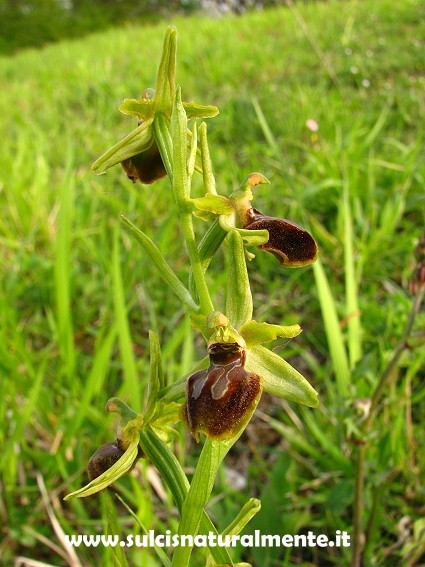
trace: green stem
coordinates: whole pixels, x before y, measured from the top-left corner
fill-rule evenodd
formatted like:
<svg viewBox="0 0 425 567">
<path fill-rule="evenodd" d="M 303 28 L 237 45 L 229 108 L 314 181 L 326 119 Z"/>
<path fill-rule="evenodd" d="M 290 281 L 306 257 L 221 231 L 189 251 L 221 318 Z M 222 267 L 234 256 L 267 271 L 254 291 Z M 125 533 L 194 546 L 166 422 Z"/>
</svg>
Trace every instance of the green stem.
<svg viewBox="0 0 425 567">
<path fill-rule="evenodd" d="M 221 226 L 217 218 L 213 222 L 205 233 L 198 246 L 198 253 L 201 263 L 203 273 L 205 274 L 213 257 L 223 242 L 228 233 Z M 189 276 L 189 289 L 191 294 L 193 295 L 196 289 L 193 273 L 191 269 Z M 196 296 L 194 300 L 198 300 Z"/>
<path fill-rule="evenodd" d="M 189 491 L 189 482 L 177 459 L 165 443 L 164 444 L 148 425 L 140 430 L 140 445 L 144 453 L 155 466 L 161 474 L 172 494 L 179 511 L 183 514 L 183 509 L 184 503 Z M 209 550 L 217 564 L 233 565 L 231 558 L 226 548 L 217 546 L 209 548 Z M 214 533 L 217 537 L 218 533 L 214 525 L 202 507 L 200 510 L 200 515 L 198 527 L 203 534 Z"/>
<path fill-rule="evenodd" d="M 207 438 L 196 467 L 189 491 L 182 507 L 181 518 L 178 532 L 180 535 L 187 534 L 196 535 L 199 531 L 205 507 L 210 497 L 218 470 L 221 463 L 227 453 L 240 436 L 242 432 L 228 441 L 214 441 Z M 172 567 L 188 567 L 191 553 L 193 547 L 187 546 L 177 548 L 173 556 Z"/>
<path fill-rule="evenodd" d="M 182 228 L 188 252 L 193 275 L 199 298 L 201 313 L 207 314 L 214 310 L 202 267 L 202 263 L 200 259 L 193 226 L 192 214 L 188 206 L 190 195 L 190 181 L 187 170 L 187 119 L 181 99 L 180 90 L 178 89 L 172 117 L 171 132 L 169 122 L 165 116 L 160 114 L 155 118 L 154 125 L 155 136 L 164 165 L 171 181 L 176 202 L 178 206 Z"/>
<path fill-rule="evenodd" d="M 201 313 L 206 315 L 215 310 L 214 309 L 209 292 L 198 250 L 193 227 L 192 217 L 192 213 L 185 213 L 180 215 L 182 225 L 188 251 L 193 275 L 198 295 Z"/>
</svg>

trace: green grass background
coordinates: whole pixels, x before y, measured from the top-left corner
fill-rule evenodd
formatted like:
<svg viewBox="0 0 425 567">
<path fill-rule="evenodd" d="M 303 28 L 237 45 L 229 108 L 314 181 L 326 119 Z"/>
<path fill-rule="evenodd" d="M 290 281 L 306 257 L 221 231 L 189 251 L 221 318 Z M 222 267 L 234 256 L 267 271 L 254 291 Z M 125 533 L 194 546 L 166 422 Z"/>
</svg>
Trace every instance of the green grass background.
<svg viewBox="0 0 425 567">
<path fill-rule="evenodd" d="M 288 344 L 280 343 L 276 350 L 307 376 L 320 394 L 321 406 L 313 411 L 264 396 L 253 422 L 227 459 L 208 511 L 222 530 L 250 495 L 262 498 L 263 508 L 248 528 L 273 533 L 352 531 L 355 442 L 350 439 L 358 420 L 357 401 L 368 397 L 401 337 L 410 306 L 408 283 L 413 267 L 413 249 L 424 228 L 425 3 L 417 0 L 352 1 L 301 5 L 217 20 L 195 17 L 173 20 L 178 29 L 178 79 L 185 99 L 219 106 L 220 116 L 209 123 L 210 148 L 219 191 L 229 195 L 251 171 L 261 171 L 272 183 L 256 189 L 254 206 L 263 212 L 292 219 L 309 227 L 320 245 L 320 265 L 297 270 L 282 269 L 271 256 L 258 252 L 250 267 L 256 320 L 289 324 L 299 322 L 305 332 Z M 52 565 L 126 565 L 122 550 L 77 549 L 73 558 L 64 546 L 60 533 L 137 533 L 141 528 L 112 493 L 64 504 L 62 497 L 85 482 L 85 465 L 97 446 L 114 438 L 114 422 L 103 410 L 108 398 L 117 394 L 140 410 L 148 373 L 148 328 L 160 333 L 167 379 L 171 382 L 183 376 L 204 352 L 203 342 L 192 332 L 184 309 L 160 282 L 148 260 L 118 221 L 123 213 L 153 238 L 182 279 L 187 278 L 188 264 L 167 179 L 152 186 L 131 185 L 119 167 L 98 178 L 90 172 L 91 161 L 135 126 L 115 109 L 125 97 L 138 97 L 145 87 L 153 86 L 167 22 L 150 27 L 128 27 L 0 59 L 0 268 L 0 523 L 0 565 L 10 565 L 20 555 Z M 418 321 L 414 339 L 387 391 L 368 446 L 364 527 L 367 532 L 366 565 L 413 565 L 424 557 L 424 365 L 423 312 Z M 155 488 L 155 472 L 142 460 L 135 472 L 116 486 L 146 529 L 176 530 L 179 519 L 170 495 Z M 319 549 L 311 550 L 235 550 L 235 558 L 263 567 L 283 565 L 349 565 L 350 550 Z M 199 450 L 180 427 L 175 452 L 190 474 Z M 130 549 L 126 555 L 130 566 L 162 565 L 153 550 Z M 220 255 L 211 269 L 210 283 L 219 303 L 227 275 Z M 229 471 L 246 482 L 241 491 L 229 480 Z M 316 136 L 305 127 L 309 118 L 320 125 Z M 198 235 L 206 227 L 199 220 Z"/>
</svg>

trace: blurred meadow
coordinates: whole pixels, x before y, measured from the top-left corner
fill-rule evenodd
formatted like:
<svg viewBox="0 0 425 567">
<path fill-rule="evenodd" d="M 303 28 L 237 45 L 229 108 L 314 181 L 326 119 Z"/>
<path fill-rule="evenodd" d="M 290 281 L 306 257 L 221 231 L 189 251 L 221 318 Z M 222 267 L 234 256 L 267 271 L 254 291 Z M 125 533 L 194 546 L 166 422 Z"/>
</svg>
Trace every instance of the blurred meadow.
<svg viewBox="0 0 425 567">
<path fill-rule="evenodd" d="M 301 4 L 217 19 L 198 16 L 173 18 L 178 30 L 177 81 L 185 99 L 219 106 L 220 116 L 208 122 L 209 142 L 217 185 L 228 195 L 253 171 L 261 171 L 272 183 L 255 189 L 254 206 L 264 213 L 287 218 L 309 227 L 320 247 L 320 262 L 298 270 L 283 269 L 272 256 L 258 252 L 249 266 L 256 321 L 302 325 L 302 335 L 275 347 L 320 392 L 320 407 L 310 409 L 264 395 L 252 422 L 225 461 L 208 510 L 219 529 L 227 525 L 250 496 L 261 498 L 263 507 L 244 532 L 334 534 L 337 529 L 353 534 L 358 447 L 365 443 L 365 489 L 360 520 L 365 533 L 364 566 L 425 564 L 424 311 L 418 314 L 409 344 L 389 376 L 368 438 L 361 438 L 362 401 L 370 398 L 403 335 L 413 300 L 409 285 L 414 269 L 414 249 L 424 230 L 425 4 L 419 0 L 353 0 Z M 134 25 L 0 58 L 0 211 L 0 565 L 108 566 L 123 565 L 153 567 L 163 565 L 153 549 L 65 548 L 62 533 L 138 533 L 145 529 L 177 531 L 178 512 L 155 470 L 144 460 L 114 488 L 138 516 L 138 523 L 112 491 L 85 499 L 63 502 L 64 495 L 86 482 L 86 463 L 96 447 L 113 438 L 115 422 L 104 410 L 106 401 L 117 394 L 140 411 L 149 369 L 148 329 L 159 332 L 166 378 L 170 383 L 186 375 L 205 351 L 204 341 L 192 329 L 184 308 L 166 289 L 147 258 L 119 220 L 123 213 L 156 242 L 183 281 L 187 280 L 188 262 L 177 223 L 172 194 L 166 179 L 149 186 L 133 185 L 118 166 L 99 178 L 89 171 L 94 159 L 133 128 L 134 121 L 116 110 L 124 98 L 138 98 L 143 89 L 153 85 L 168 21 L 144 27 Z M 232 550 L 234 561 L 249 561 L 256 567 L 350 565 L 352 549 L 239 549 Z M 189 477 L 200 449 L 180 423 L 174 449 Z M 219 305 L 226 278 L 225 265 L 220 255 L 209 270 L 209 282 Z M 199 219 L 195 227 L 201 235 L 206 225 Z"/>
</svg>

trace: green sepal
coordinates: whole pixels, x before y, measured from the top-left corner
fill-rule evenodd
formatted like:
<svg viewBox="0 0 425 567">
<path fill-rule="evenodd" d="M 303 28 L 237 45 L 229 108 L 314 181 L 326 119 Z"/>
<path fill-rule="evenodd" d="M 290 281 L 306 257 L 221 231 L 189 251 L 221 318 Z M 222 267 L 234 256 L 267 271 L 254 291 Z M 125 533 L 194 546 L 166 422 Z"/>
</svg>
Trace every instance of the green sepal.
<svg viewBox="0 0 425 567">
<path fill-rule="evenodd" d="M 139 432 L 134 427 L 133 432 L 133 437 L 127 449 L 118 461 L 111 467 L 84 487 L 65 496 L 64 500 L 69 500 L 76 497 L 80 498 L 89 496 L 98 492 L 106 488 L 128 472 L 132 467 L 138 455 Z"/>
<path fill-rule="evenodd" d="M 263 380 L 263 389 L 271 395 L 305 405 L 311 407 L 317 407 L 319 403 L 318 394 L 304 377 L 288 363 L 275 353 L 262 346 L 258 345 L 246 351 L 247 355 L 245 367 L 246 369 L 259 375 Z"/>
<path fill-rule="evenodd" d="M 130 220 L 123 216 L 120 218 L 124 224 L 130 229 L 149 256 L 152 261 L 157 268 L 160 275 L 163 279 L 177 296 L 189 309 L 195 312 L 199 310 L 199 306 L 194 301 L 189 291 L 179 279 L 171 268 L 154 242 L 144 233 L 133 224 Z"/>
<path fill-rule="evenodd" d="M 154 136 L 165 168 L 171 182 L 173 179 L 173 146 L 170 128 L 170 119 L 162 112 L 157 112 L 153 124 Z"/>
<path fill-rule="evenodd" d="M 104 173 L 109 168 L 150 148 L 154 141 L 152 126 L 153 117 L 145 121 L 121 140 L 108 150 L 94 162 L 91 168 L 93 172 L 99 175 Z"/>
<path fill-rule="evenodd" d="M 201 118 L 199 119 L 213 118 L 219 114 L 219 109 L 212 105 L 203 105 L 192 102 L 182 102 L 187 115 L 187 119 L 194 118 Z"/>
<path fill-rule="evenodd" d="M 226 239 L 228 257 L 227 268 L 226 308 L 225 312 L 232 326 L 237 329 L 251 320 L 253 309 L 253 304 L 251 291 L 246 264 L 244 245 L 242 239 L 238 231 L 232 230 L 228 235 Z"/>
<path fill-rule="evenodd" d="M 247 348 L 251 348 L 257 345 L 273 341 L 280 337 L 281 338 L 293 338 L 300 334 L 302 331 L 301 327 L 297 324 L 286 326 L 276 325 L 265 323 L 259 323 L 255 320 L 251 320 L 241 326 L 238 330 L 246 342 Z"/>
</svg>

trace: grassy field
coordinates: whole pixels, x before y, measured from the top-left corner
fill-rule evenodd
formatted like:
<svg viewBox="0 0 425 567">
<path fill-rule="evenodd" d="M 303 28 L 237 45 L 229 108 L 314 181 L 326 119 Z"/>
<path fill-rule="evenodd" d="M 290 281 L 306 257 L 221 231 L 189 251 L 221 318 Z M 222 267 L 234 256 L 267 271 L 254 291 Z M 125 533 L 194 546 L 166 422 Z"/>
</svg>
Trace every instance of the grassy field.
<svg viewBox="0 0 425 567">
<path fill-rule="evenodd" d="M 425 5 L 419 0 L 367 0 L 308 4 L 221 20 L 175 19 L 179 34 L 178 79 L 185 99 L 219 106 L 220 116 L 209 123 L 209 140 L 217 184 L 230 194 L 249 173 L 260 170 L 272 183 L 257 189 L 254 206 L 265 213 L 288 218 L 310 227 L 320 247 L 320 263 L 297 270 L 282 269 L 270 255 L 258 253 L 250 267 L 256 320 L 303 326 L 303 334 L 277 350 L 307 377 L 320 394 L 321 406 L 312 410 L 264 396 L 253 421 L 226 460 L 208 510 L 220 530 L 229 523 L 249 496 L 262 498 L 262 509 L 246 529 L 280 534 L 353 532 L 356 518 L 365 532 L 364 565 L 421 565 L 425 559 L 424 423 L 425 389 L 424 312 L 418 314 L 408 346 L 390 370 L 369 431 L 363 432 L 362 403 L 372 396 L 403 336 L 413 301 L 408 283 L 414 270 L 413 252 L 425 226 L 425 160 L 423 148 L 425 105 Z M 153 27 L 120 29 L 0 60 L 0 129 L 2 144 L 0 159 L 0 395 L 0 522 L 0 565 L 37 565 L 19 556 L 57 566 L 126 565 L 122 550 L 78 548 L 73 556 L 63 543 L 62 533 L 139 533 L 141 529 L 177 530 L 178 512 L 153 468 L 143 459 L 133 473 L 117 484 L 118 493 L 137 514 L 140 526 L 112 492 L 64 504 L 62 496 L 84 484 L 86 463 L 96 447 L 113 438 L 115 424 L 103 409 L 109 397 L 119 395 L 139 411 L 149 370 L 148 329 L 159 332 L 168 381 L 183 377 L 204 352 L 203 341 L 192 331 L 185 310 L 157 278 L 148 259 L 119 222 L 123 213 L 156 241 L 183 280 L 188 268 L 167 179 L 150 186 L 132 185 L 118 167 L 98 178 L 89 171 L 94 159 L 135 125 L 116 110 L 124 97 L 136 97 L 154 81 L 166 23 Z M 255 567 L 350 565 L 352 549 L 286 549 L 234 549 L 234 561 L 250 561 Z M 200 450 L 179 424 L 175 451 L 189 475 Z M 163 564 L 153 550 L 131 549 L 126 554 L 129 566 L 155 567 Z M 219 259 L 211 275 L 211 289 L 220 298 L 226 275 Z M 355 498 L 360 459 L 364 459 L 365 492 L 361 500 Z M 305 125 L 308 119 L 318 123 L 315 133 Z"/>
</svg>

